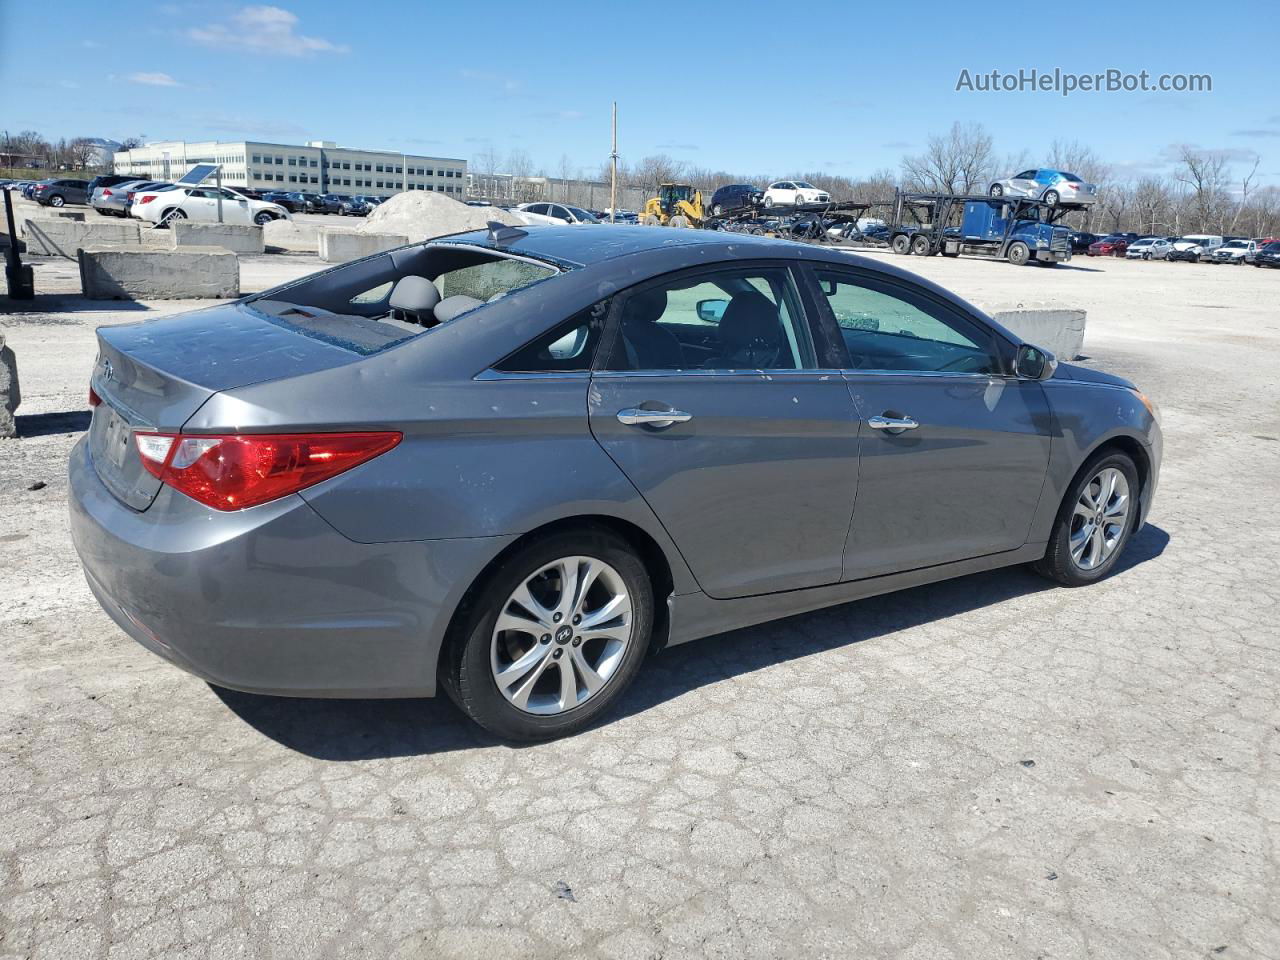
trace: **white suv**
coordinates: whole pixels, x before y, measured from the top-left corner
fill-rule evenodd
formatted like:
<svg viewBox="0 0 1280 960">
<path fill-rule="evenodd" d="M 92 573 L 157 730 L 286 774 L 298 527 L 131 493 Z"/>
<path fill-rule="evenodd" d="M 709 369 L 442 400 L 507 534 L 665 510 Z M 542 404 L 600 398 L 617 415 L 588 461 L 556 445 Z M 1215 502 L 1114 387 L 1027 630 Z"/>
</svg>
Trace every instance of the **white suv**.
<svg viewBox="0 0 1280 960">
<path fill-rule="evenodd" d="M 764 203 L 765 207 L 782 206 L 797 206 L 802 204 L 830 202 L 830 194 L 804 181 L 779 181 L 769 185 L 764 194 Z"/>
</svg>

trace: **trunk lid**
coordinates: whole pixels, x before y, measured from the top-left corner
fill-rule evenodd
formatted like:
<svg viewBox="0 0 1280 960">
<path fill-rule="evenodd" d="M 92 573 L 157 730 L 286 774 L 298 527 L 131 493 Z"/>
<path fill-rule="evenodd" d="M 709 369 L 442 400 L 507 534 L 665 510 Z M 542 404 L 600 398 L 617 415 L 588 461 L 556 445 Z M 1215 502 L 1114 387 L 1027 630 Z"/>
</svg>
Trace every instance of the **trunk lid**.
<svg viewBox="0 0 1280 960">
<path fill-rule="evenodd" d="M 151 506 L 161 482 L 143 468 L 134 440 L 135 431 L 178 432 L 209 397 L 220 391 L 276 379 L 292 377 L 357 361 L 361 357 L 347 349 L 305 335 L 273 321 L 237 302 L 185 314 L 98 330 L 99 352 L 90 383 L 101 402 L 93 411 L 89 435 L 90 452 L 96 471 L 109 490 L 129 507 L 141 512 Z"/>
</svg>

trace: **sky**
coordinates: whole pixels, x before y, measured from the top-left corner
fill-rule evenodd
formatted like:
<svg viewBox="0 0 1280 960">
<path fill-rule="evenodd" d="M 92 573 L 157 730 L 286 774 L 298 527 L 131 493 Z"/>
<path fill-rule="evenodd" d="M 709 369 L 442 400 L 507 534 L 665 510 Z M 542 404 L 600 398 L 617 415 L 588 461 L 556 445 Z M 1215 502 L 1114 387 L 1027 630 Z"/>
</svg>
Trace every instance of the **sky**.
<svg viewBox="0 0 1280 960">
<path fill-rule="evenodd" d="M 1259 154 L 1258 183 L 1280 185 L 1280 104 L 1273 78 L 1280 10 L 1273 0 L 1240 0 L 1225 18 L 1208 17 L 1205 0 L 1136 4 L 1042 4 L 1017 24 L 1008 3 L 973 7 L 963 22 L 957 4 L 840 2 L 787 5 L 746 2 L 616 3 L 399 0 L 279 0 L 279 5 L 203 2 L 105 4 L 98 0 L 59 0 L 56 18 L 33 0 L 0 0 L 0 130 L 36 129 L 48 136 L 165 139 L 333 140 L 342 145 L 474 160 L 491 145 L 501 156 L 518 149 L 555 176 L 566 156 L 571 170 L 594 172 L 608 159 L 611 101 L 619 103 L 619 151 L 627 161 L 662 152 L 691 165 L 773 177 L 816 170 L 855 177 L 890 168 L 955 122 L 981 122 L 994 138 L 997 156 L 1041 161 L 1055 139 L 1086 143 L 1123 178 L 1172 172 L 1176 143 L 1227 152 L 1240 176 Z M 1210 74 L 1212 92 L 985 92 L 955 89 L 961 75 L 1042 71 Z"/>
</svg>

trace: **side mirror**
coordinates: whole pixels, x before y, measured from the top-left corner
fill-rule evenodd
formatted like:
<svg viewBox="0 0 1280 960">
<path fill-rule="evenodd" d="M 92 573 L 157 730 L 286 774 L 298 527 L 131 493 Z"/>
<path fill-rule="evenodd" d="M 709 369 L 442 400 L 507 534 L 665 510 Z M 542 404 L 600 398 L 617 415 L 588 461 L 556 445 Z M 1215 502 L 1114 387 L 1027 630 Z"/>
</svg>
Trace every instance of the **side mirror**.
<svg viewBox="0 0 1280 960">
<path fill-rule="evenodd" d="M 1019 378 L 1031 380 L 1047 380 L 1053 376 L 1057 368 L 1058 362 L 1055 356 L 1050 352 L 1030 344 L 1021 344 L 1017 350 L 1014 367 L 1014 372 Z"/>
<path fill-rule="evenodd" d="M 696 314 L 701 321 L 709 323 L 719 323 L 727 308 L 728 301 L 723 299 L 708 299 L 699 301 L 696 305 Z"/>
</svg>

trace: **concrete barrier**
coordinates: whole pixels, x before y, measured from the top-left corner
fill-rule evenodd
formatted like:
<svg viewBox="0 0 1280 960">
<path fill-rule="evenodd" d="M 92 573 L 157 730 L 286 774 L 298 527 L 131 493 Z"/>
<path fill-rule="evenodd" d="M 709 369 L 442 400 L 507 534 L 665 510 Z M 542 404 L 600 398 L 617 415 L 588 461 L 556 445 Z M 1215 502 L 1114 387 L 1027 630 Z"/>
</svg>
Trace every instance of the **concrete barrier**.
<svg viewBox="0 0 1280 960">
<path fill-rule="evenodd" d="M 81 209 L 58 208 L 48 207 L 41 210 L 41 217 L 63 219 L 82 222 L 86 220 L 86 215 L 85 210 Z"/>
<path fill-rule="evenodd" d="M 1011 305 L 987 305 L 982 307 L 993 319 L 1025 341 L 1051 351 L 1059 360 L 1070 361 L 1082 355 L 1086 324 L 1086 311 L 1082 309 L 1066 308 L 1049 304 L 1019 303 Z"/>
<path fill-rule="evenodd" d="M 59 256 L 74 259 L 80 247 L 109 244 L 128 244 L 137 245 L 139 241 L 139 227 L 136 221 L 105 220 L 101 221 L 82 222 L 64 218 L 37 218 L 25 221 L 22 229 L 29 253 L 38 255 Z"/>
<path fill-rule="evenodd" d="M 4 335 L 0 333 L 0 437 L 7 438 L 17 436 L 15 413 L 21 401 L 15 352 L 6 345 Z"/>
<path fill-rule="evenodd" d="M 201 223 L 180 220 L 171 224 L 172 246 L 178 248 L 193 246 L 210 246 L 224 248 L 238 254 L 262 254 L 264 250 L 263 227 L 251 224 Z"/>
<path fill-rule="evenodd" d="M 185 247 L 170 250 L 146 247 L 100 247 L 83 247 L 78 254 L 83 294 L 88 299 L 181 299 L 234 298 L 239 296 L 239 262 L 236 254 L 220 247 Z"/>
<path fill-rule="evenodd" d="M 338 263 L 356 259 L 374 254 L 406 244 L 408 240 L 407 236 L 388 234 L 359 232 L 351 228 L 319 227 L 318 232 L 318 247 L 319 257 L 323 262 Z"/>
</svg>

